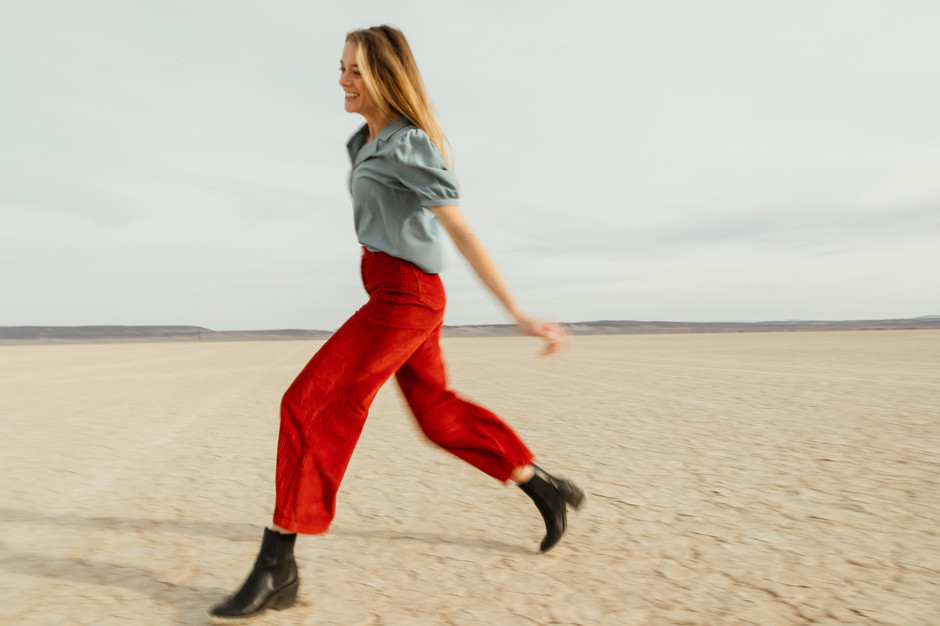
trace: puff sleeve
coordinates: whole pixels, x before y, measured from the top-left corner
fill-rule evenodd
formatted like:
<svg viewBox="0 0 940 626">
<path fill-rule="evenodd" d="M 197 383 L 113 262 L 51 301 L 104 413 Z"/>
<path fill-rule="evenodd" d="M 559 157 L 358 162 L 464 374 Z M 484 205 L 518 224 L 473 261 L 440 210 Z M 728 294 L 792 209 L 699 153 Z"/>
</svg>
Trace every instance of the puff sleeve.
<svg viewBox="0 0 940 626">
<path fill-rule="evenodd" d="M 393 177 L 399 186 L 418 195 L 421 201 L 421 205 L 427 207 L 453 205 L 459 204 L 459 186 L 455 175 L 447 168 L 439 151 L 424 131 L 416 128 L 409 128 L 402 136 L 388 155 Z"/>
</svg>

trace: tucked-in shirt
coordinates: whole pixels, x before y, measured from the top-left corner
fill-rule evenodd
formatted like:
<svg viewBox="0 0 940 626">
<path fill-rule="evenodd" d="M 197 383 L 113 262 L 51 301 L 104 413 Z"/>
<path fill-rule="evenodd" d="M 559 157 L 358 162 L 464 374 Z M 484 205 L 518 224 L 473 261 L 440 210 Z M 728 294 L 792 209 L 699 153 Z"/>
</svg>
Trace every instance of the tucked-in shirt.
<svg viewBox="0 0 940 626">
<path fill-rule="evenodd" d="M 364 125 L 346 144 L 352 165 L 348 182 L 353 204 L 355 226 L 359 242 L 371 251 L 380 251 L 411 262 L 427 273 L 439 273 L 443 265 L 442 228 L 435 215 L 428 207 L 459 205 L 459 190 L 456 178 L 447 168 L 438 149 L 430 140 L 427 134 L 403 117 L 383 128 L 374 140 L 368 141 L 368 125 Z"/>
</svg>

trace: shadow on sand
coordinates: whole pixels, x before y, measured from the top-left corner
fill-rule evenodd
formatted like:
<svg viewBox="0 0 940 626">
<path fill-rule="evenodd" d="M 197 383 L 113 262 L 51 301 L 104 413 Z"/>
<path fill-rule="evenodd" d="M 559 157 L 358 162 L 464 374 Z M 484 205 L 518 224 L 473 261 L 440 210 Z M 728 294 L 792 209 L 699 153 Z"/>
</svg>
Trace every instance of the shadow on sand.
<svg viewBox="0 0 940 626">
<path fill-rule="evenodd" d="M 155 571 L 135 565 L 60 555 L 39 554 L 14 548 L 0 541 L 0 569 L 17 576 L 30 576 L 77 583 L 119 588 L 152 598 L 161 605 L 175 607 L 179 610 L 178 619 L 183 623 L 206 623 L 205 609 L 229 595 L 229 590 L 212 587 L 202 587 L 160 580 Z M 87 517 L 68 512 L 40 512 L 0 507 L 0 523 L 38 524 L 90 530 L 155 532 L 171 533 L 195 537 L 211 537 L 240 542 L 258 543 L 260 535 L 260 525 L 157 519 L 97 516 Z M 338 541 L 362 539 L 378 542 L 392 542 L 403 541 L 429 545 L 454 545 L 488 550 L 499 553 L 532 555 L 537 553 L 521 546 L 480 537 L 420 532 L 411 533 L 376 529 L 335 528 L 330 532 Z M 147 616 L 140 616 L 143 624 Z"/>
</svg>

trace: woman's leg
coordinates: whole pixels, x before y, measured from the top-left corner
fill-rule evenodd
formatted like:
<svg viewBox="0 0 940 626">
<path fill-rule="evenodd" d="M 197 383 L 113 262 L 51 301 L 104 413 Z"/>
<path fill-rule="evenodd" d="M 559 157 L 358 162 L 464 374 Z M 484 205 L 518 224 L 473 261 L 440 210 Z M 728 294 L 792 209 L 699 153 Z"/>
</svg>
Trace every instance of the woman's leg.
<svg viewBox="0 0 940 626">
<path fill-rule="evenodd" d="M 443 312 L 374 297 L 326 342 L 301 372 L 285 394 L 281 406 L 281 423 L 277 454 L 275 525 L 292 532 L 315 534 L 326 532 L 335 514 L 336 494 L 364 425 L 368 410 L 379 389 L 424 340 Z M 396 324 L 403 314 L 407 316 L 408 323 Z M 415 324 L 416 317 L 431 323 Z"/>
<path fill-rule="evenodd" d="M 396 373 L 396 379 L 423 432 L 434 443 L 500 481 L 510 480 L 513 475 L 531 464 L 534 456 L 515 432 L 494 413 L 462 398 L 447 388 L 446 373 L 439 342 L 441 329 L 439 325 L 418 347 Z"/>
<path fill-rule="evenodd" d="M 421 428 L 431 441 L 500 481 L 513 480 L 534 502 L 545 522 L 546 532 L 539 549 L 545 553 L 557 544 L 567 529 L 566 506 L 581 507 L 585 500 L 584 492 L 570 481 L 552 476 L 532 463 L 533 455 L 512 429 L 489 410 L 461 398 L 447 388 L 446 372 L 439 343 L 440 330 L 439 326 L 421 344 L 396 373 L 396 378 Z"/>
<path fill-rule="evenodd" d="M 442 321 L 443 301 L 420 287 L 422 282 L 433 282 L 430 277 L 420 278 L 415 266 L 389 256 L 369 253 L 363 255 L 363 280 L 371 298 L 318 351 L 285 393 L 282 403 L 276 479 L 277 495 L 273 528 L 265 530 L 261 549 L 252 570 L 240 590 L 210 610 L 209 616 L 222 620 L 250 617 L 268 609 L 281 609 L 293 605 L 299 584 L 293 550 L 296 533 L 325 533 L 334 515 L 336 493 L 362 429 L 369 408 L 379 388 Z"/>
</svg>

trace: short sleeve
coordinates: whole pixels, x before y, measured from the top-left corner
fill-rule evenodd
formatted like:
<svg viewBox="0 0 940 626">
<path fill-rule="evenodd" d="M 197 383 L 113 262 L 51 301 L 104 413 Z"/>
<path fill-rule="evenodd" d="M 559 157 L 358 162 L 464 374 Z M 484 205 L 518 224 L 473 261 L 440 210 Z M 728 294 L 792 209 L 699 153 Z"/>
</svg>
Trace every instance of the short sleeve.
<svg viewBox="0 0 940 626">
<path fill-rule="evenodd" d="M 459 188 L 456 177 L 446 166 L 438 149 L 430 140 L 425 131 L 415 128 L 409 128 L 399 137 L 389 155 L 393 175 L 400 184 L 420 197 L 422 207 L 454 205 L 459 204 Z"/>
</svg>

